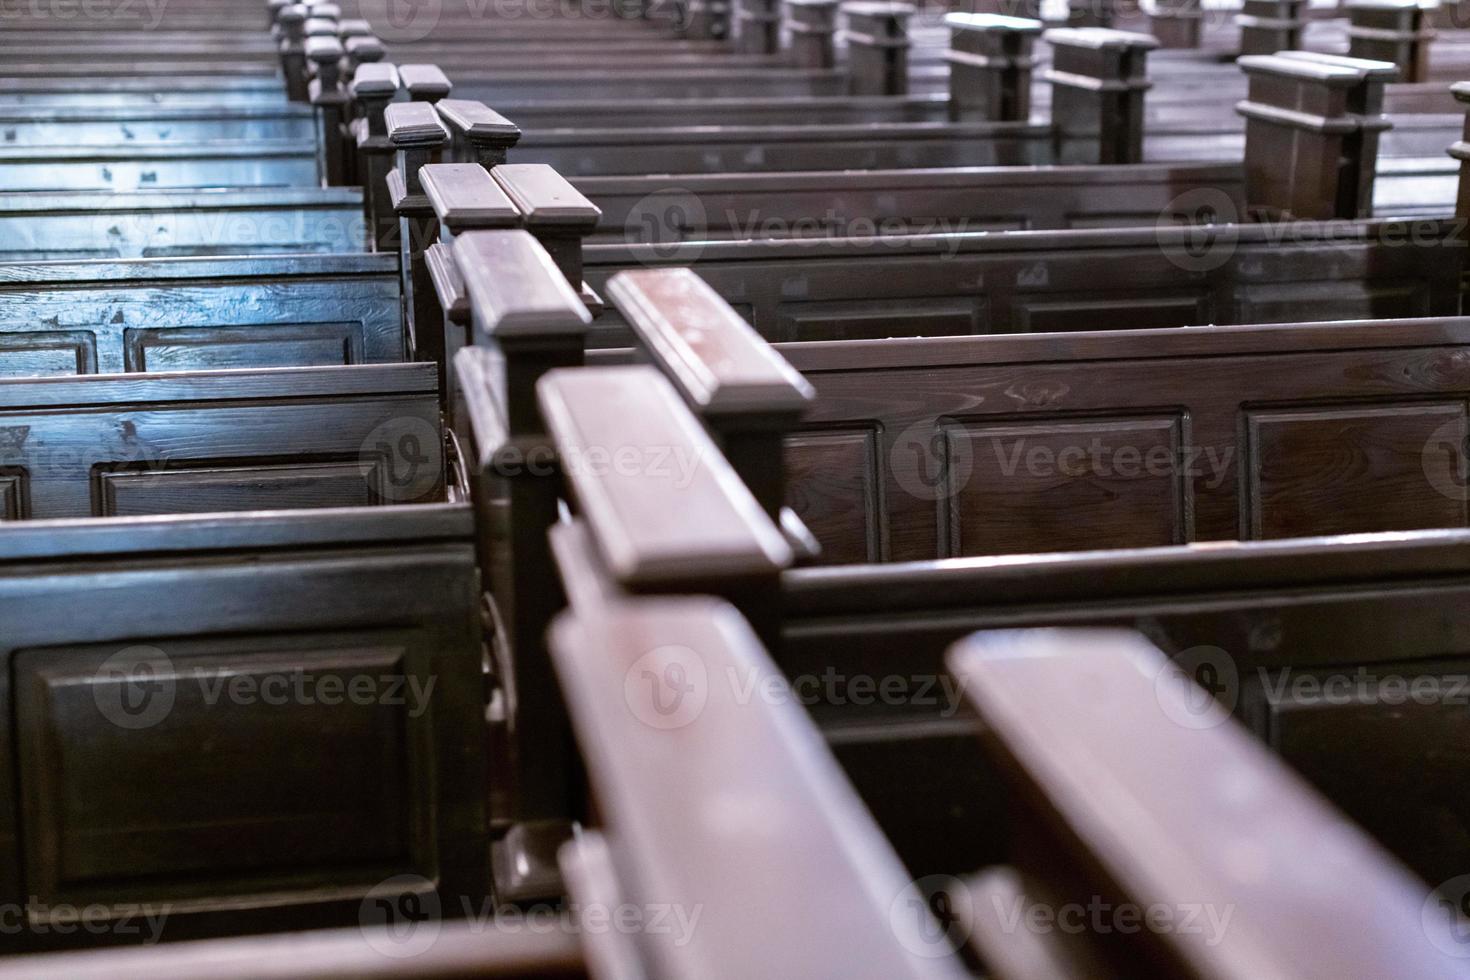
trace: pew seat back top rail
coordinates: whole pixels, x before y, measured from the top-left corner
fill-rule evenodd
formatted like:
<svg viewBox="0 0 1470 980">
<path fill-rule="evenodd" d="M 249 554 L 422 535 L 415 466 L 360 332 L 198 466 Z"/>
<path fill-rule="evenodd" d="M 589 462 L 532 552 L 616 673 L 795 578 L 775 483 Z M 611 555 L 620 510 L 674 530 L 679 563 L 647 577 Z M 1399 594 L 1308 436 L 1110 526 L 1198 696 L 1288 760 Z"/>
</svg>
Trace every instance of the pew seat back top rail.
<svg viewBox="0 0 1470 980">
<path fill-rule="evenodd" d="M 374 365 L 0 380 L 0 418 L 6 438 L 0 448 L 0 512 L 6 520 L 19 520 L 354 506 L 444 501 L 446 493 L 444 446 L 439 430 L 437 372 L 433 364 Z"/>
</svg>

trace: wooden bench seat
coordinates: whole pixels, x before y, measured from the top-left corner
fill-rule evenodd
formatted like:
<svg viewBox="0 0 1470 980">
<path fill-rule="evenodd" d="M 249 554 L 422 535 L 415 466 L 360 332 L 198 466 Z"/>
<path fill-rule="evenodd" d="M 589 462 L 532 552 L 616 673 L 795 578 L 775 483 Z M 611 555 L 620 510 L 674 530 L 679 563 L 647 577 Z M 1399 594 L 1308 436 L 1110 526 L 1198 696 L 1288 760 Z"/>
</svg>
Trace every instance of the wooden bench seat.
<svg viewBox="0 0 1470 980">
<path fill-rule="evenodd" d="M 99 375 L 43 380 L 0 380 L 0 431 L 5 432 L 0 467 L 4 520 L 24 520 L 375 505 L 443 500 L 446 490 L 438 411 L 437 369 L 431 363 L 318 368 L 284 368 L 157 375 Z"/>
<path fill-rule="evenodd" d="M 17 263 L 0 267 L 0 377 L 131 372 L 398 362 L 404 359 L 405 345 L 397 261 L 387 254 L 148 260 L 129 262 Z"/>
<path fill-rule="evenodd" d="M 70 78 L 8 78 L 0 97 L 0 107 L 71 107 L 87 111 L 110 107 L 145 107 L 175 105 L 241 106 L 252 105 L 279 105 L 285 98 L 284 86 L 279 78 L 186 74 L 181 73 L 167 78 L 92 77 Z"/>
<path fill-rule="evenodd" d="M 614 274 L 632 268 L 690 266 L 770 341 L 796 341 L 1078 330 L 1456 314 L 1457 282 L 1460 248 L 1450 233 L 1451 221 L 1420 224 L 1380 222 L 1290 226 L 1232 225 L 1213 235 L 1202 229 L 1129 229 L 847 239 L 694 243 L 683 247 L 668 245 L 589 244 L 584 250 L 586 281 L 601 295 Z M 626 345 L 630 339 L 614 311 L 604 312 L 595 323 L 590 343 L 597 347 Z"/>
<path fill-rule="evenodd" d="M 249 188 L 209 191 L 180 190 L 116 194 L 95 192 L 0 194 L 0 261 L 11 262 L 71 259 L 123 259 L 299 253 L 355 253 L 368 251 L 367 230 L 361 193 L 356 188 Z"/>
<path fill-rule="evenodd" d="M 319 181 L 315 140 L 246 141 L 203 143 L 169 143 L 133 146 L 0 146 L 0 186 L 7 191 L 105 190 L 115 192 L 222 187 L 315 186 Z"/>
<path fill-rule="evenodd" d="M 97 924 L 128 922 L 148 938 L 142 910 L 168 909 L 162 938 L 358 923 L 364 902 L 427 901 L 437 884 L 446 907 L 483 902 L 485 837 L 482 678 L 472 520 L 464 505 L 436 505 L 27 523 L 0 528 L 0 611 L 7 739 L 1 757 L 0 840 L 10 858 L 0 871 L 0 894 L 21 913 L 8 952 L 96 941 L 98 929 L 65 929 L 67 910 L 91 906 Z M 108 928 L 105 940 L 128 942 L 128 934 Z"/>
<path fill-rule="evenodd" d="M 572 183 L 602 210 L 595 241 L 610 239 L 643 242 L 741 238 L 829 237 L 835 235 L 1118 227 L 1198 220 L 1196 212 L 1175 209 L 1175 200 L 1222 199 L 1221 217 L 1244 214 L 1243 173 L 1238 165 L 1221 163 L 1042 168 L 966 168 L 853 172 L 804 172 L 576 178 Z"/>
<path fill-rule="evenodd" d="M 249 140 L 258 141 L 313 139 L 316 131 L 310 108 L 287 103 L 212 104 L 201 99 L 202 104 L 135 106 L 20 106 L 0 105 L 0 142 L 7 146 L 114 146 Z"/>
</svg>

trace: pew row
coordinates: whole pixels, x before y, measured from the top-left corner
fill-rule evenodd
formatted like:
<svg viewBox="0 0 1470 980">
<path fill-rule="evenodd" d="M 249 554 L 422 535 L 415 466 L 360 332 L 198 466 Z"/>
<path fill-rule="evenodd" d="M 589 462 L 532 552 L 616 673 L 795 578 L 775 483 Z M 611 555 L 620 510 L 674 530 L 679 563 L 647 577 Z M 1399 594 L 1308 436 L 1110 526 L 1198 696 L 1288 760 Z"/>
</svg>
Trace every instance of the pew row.
<svg viewBox="0 0 1470 980">
<path fill-rule="evenodd" d="M 0 377 L 61 374 L 101 374 L 397 362 L 404 360 L 405 342 L 396 257 L 387 254 L 157 259 L 125 262 L 12 263 L 0 267 Z"/>
<path fill-rule="evenodd" d="M 319 368 L 298 368 L 0 380 L 0 504 L 0 518 L 11 521 L 324 507 L 360 507 L 445 500 L 446 486 L 435 366 L 428 363 Z"/>
<path fill-rule="evenodd" d="M 0 194 L 0 261 L 11 262 L 110 258 L 121 259 L 297 253 L 345 253 L 369 251 L 361 193 L 354 189 L 300 187 L 292 188 L 238 188 L 210 191 L 139 191 L 122 194 L 96 192 Z"/>
<path fill-rule="evenodd" d="M 1412 221 L 1238 224 L 1098 230 L 836 238 L 813 241 L 743 241 L 646 244 L 588 244 L 583 252 L 587 283 L 602 296 L 618 271 L 689 266 L 771 342 L 1082 330 L 1443 315 L 1459 313 L 1458 282 L 1464 247 L 1450 220 L 1424 219 Z M 592 347 L 627 346 L 630 337 L 614 310 L 599 316 L 589 342 Z"/>
</svg>

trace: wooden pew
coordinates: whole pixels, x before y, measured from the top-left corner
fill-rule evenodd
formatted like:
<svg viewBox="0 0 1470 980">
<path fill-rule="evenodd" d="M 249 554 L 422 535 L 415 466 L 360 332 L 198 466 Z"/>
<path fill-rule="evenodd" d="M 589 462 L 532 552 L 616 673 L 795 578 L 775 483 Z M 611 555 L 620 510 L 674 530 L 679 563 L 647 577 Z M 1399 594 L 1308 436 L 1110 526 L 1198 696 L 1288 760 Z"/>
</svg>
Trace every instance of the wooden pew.
<svg viewBox="0 0 1470 980">
<path fill-rule="evenodd" d="M 166 909 L 165 938 L 356 923 L 367 899 L 428 901 L 436 889 L 445 908 L 483 901 L 485 836 L 482 677 L 472 520 L 462 504 L 26 523 L 0 533 L 0 612 L 7 691 L 0 836 L 11 859 L 0 869 L 0 895 L 24 915 L 12 951 L 130 939 L 120 929 L 124 915 L 140 925 L 141 909 Z M 85 907 L 93 928 L 78 930 L 75 915 Z"/>
<path fill-rule="evenodd" d="M 1173 665 L 1142 638 L 1122 631 L 983 632 L 954 647 L 949 660 L 980 715 L 984 738 L 1015 792 L 1014 868 L 989 870 L 948 895 L 955 932 L 969 932 L 993 975 L 1005 978 L 1043 975 L 1044 963 L 1087 965 L 1088 976 L 1216 977 L 1382 975 L 1465 977 L 1467 969 L 1452 938 L 1456 913 L 1431 915 L 1433 895 L 1235 724 L 1187 730 L 1173 719 L 1204 691 L 1156 683 Z M 1050 912 L 1018 927 L 1012 915 Z M 1341 911 L 1330 915 L 1315 914 L 1326 905 Z"/>
<path fill-rule="evenodd" d="M 0 292 L 6 312 L 0 318 L 0 377 L 21 377 L 42 374 L 82 374 L 396 362 L 404 359 L 404 327 L 400 310 L 397 263 L 391 255 L 303 256 L 183 259 L 160 261 L 11 264 L 0 269 Z"/>
<path fill-rule="evenodd" d="M 791 561 L 780 533 L 704 435 L 683 421 L 644 367 L 554 372 L 540 384 L 547 422 L 566 463 L 579 520 L 554 532 L 557 562 L 571 602 L 613 602 L 626 593 L 710 593 L 729 598 L 763 622 L 767 644 L 914 874 L 952 874 L 999 860 L 1008 824 L 998 780 L 978 754 L 954 679 L 942 668 L 943 649 L 974 629 L 1054 625 L 1122 625 L 1143 630 L 1191 674 L 1211 682 L 1222 707 L 1204 701 L 1179 723 L 1216 724 L 1233 711 L 1312 782 L 1432 883 L 1460 874 L 1470 838 L 1462 793 L 1419 775 L 1459 733 L 1460 703 L 1448 696 L 1407 702 L 1389 692 L 1426 684 L 1446 694 L 1463 688 L 1466 532 L 1448 531 L 984 559 L 847 568 L 781 570 Z M 601 446 L 610 460 L 674 445 L 700 465 L 683 473 L 572 464 L 588 446 Z M 1323 703 L 1320 685 L 1350 681 L 1349 697 Z M 661 518 L 669 512 L 699 513 L 701 520 L 676 524 Z M 637 407 L 619 423 L 610 413 Z"/>
<path fill-rule="evenodd" d="M 1244 214 L 1243 172 L 1236 164 L 1135 165 L 1123 167 L 963 168 L 853 172 L 804 172 L 607 177 L 579 177 L 571 183 L 602 209 L 597 238 L 649 243 L 736 238 L 773 238 L 1007 230 L 1033 230 L 1191 223 L 1200 215 L 1177 205 L 1204 199 L 1221 201 L 1221 219 Z"/>
<path fill-rule="evenodd" d="M 690 266 L 770 341 L 797 341 L 1174 326 L 1456 314 L 1459 307 L 1456 284 L 1462 252 L 1451 221 L 1423 221 L 1123 229 L 785 241 L 759 241 L 671 244 L 590 244 L 584 250 L 586 282 L 602 295 L 610 278 L 625 269 Z M 592 346 L 625 346 L 629 337 L 613 312 L 605 312 L 595 325 Z"/>
<path fill-rule="evenodd" d="M 298 187 L 294 188 L 243 188 L 214 191 L 167 191 L 112 194 L 93 192 L 0 194 L 0 262 L 22 262 L 65 259 L 127 259 L 196 256 L 263 255 L 304 252 L 349 253 L 368 251 L 367 230 L 361 193 L 355 189 Z"/>
<path fill-rule="evenodd" d="M 132 146 L 0 146 L 0 185 L 7 191 L 125 191 L 263 186 L 315 186 L 319 182 L 315 140 L 264 140 L 257 142 L 178 143 Z"/>
<path fill-rule="evenodd" d="M 17 520 L 376 505 L 444 500 L 445 468 L 438 419 L 438 392 L 432 363 L 336 367 L 0 380 L 0 405 L 4 405 L 4 446 L 0 453 L 1 518 Z"/>
<path fill-rule="evenodd" d="M 204 143 L 223 140 L 307 140 L 314 135 L 310 112 L 286 102 L 233 104 L 210 101 L 201 104 L 91 107 L 48 105 L 40 106 L 0 105 L 0 140 L 11 146 L 77 146 L 148 145 L 162 143 Z"/>
</svg>

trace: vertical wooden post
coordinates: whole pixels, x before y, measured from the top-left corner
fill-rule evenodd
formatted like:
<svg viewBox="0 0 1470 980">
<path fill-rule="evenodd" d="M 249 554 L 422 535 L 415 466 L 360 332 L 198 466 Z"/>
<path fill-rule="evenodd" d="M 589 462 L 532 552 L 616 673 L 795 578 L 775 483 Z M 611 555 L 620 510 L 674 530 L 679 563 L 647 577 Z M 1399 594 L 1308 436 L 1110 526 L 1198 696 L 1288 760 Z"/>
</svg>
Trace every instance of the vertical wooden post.
<svg viewBox="0 0 1470 980">
<path fill-rule="evenodd" d="M 849 91 L 854 95 L 890 96 L 908 94 L 908 53 L 911 43 L 908 34 L 908 22 L 915 9 L 911 4 L 886 0 L 849 0 L 840 6 L 846 18 L 844 34 L 848 47 Z"/>
<path fill-rule="evenodd" d="M 743 53 L 759 55 L 776 55 L 779 51 L 780 19 L 780 0 L 737 0 L 735 15 L 735 31 L 736 49 Z"/>
<path fill-rule="evenodd" d="M 1247 206 L 1252 213 L 1270 220 L 1356 218 L 1370 215 L 1379 134 L 1392 125 L 1382 114 L 1383 85 L 1397 76 L 1392 64 L 1343 57 L 1292 52 L 1277 56 L 1246 56 L 1238 63 L 1249 79 L 1248 97 L 1236 109 L 1247 120 L 1245 161 Z"/>
<path fill-rule="evenodd" d="M 1097 28 L 1047 30 L 1042 37 L 1053 46 L 1053 62 L 1045 77 L 1053 86 L 1053 116 L 1058 164 L 1115 164 L 1143 162 L 1144 95 L 1150 86 L 1147 76 L 1146 60 L 1148 52 L 1158 46 L 1158 40 L 1148 35 Z"/>
<path fill-rule="evenodd" d="M 1406 83 L 1421 83 L 1428 81 L 1430 43 L 1437 34 L 1431 24 L 1430 10 L 1426 9 L 1419 0 L 1348 0 L 1344 5 L 1349 18 L 1349 55 L 1356 58 L 1389 62 L 1398 66 Z"/>
<path fill-rule="evenodd" d="M 475 342 L 454 359 L 462 406 L 454 415 L 472 475 L 472 495 L 481 531 L 481 566 L 488 581 L 495 624 L 495 663 L 510 704 L 511 810 L 508 831 L 492 850 L 497 899 L 505 902 L 542 899 L 561 893 L 555 860 L 556 847 L 569 836 L 575 801 L 575 754 L 560 693 L 544 644 L 547 627 L 565 603 L 547 535 L 558 520 L 561 477 L 535 393 L 537 380 L 556 367 L 580 367 L 590 316 L 543 248 L 525 231 L 469 231 L 455 238 L 453 256 L 468 293 Z"/>
<path fill-rule="evenodd" d="M 509 164 L 495 167 L 491 174 L 522 214 L 525 227 L 551 256 L 583 303 L 595 311 L 601 308 L 601 301 L 583 280 L 582 243 L 596 228 L 602 212 L 550 166 L 543 164 Z"/>
<path fill-rule="evenodd" d="M 1242 12 L 1234 17 L 1241 30 L 1241 55 L 1269 55 L 1280 51 L 1300 49 L 1307 20 L 1308 0 L 1244 0 Z"/>
<path fill-rule="evenodd" d="M 420 182 L 434 212 L 438 226 L 438 241 L 427 249 L 425 259 L 444 335 L 438 346 L 444 353 L 440 366 L 440 388 L 446 408 L 454 404 L 455 373 L 447 368 L 457 352 L 469 343 L 468 334 L 469 314 L 466 290 L 452 257 L 452 244 L 457 235 L 474 231 L 517 228 L 522 224 L 522 215 L 485 168 L 476 163 L 425 164 L 420 170 Z"/>
<path fill-rule="evenodd" d="M 301 103 L 307 102 L 309 98 L 305 44 L 305 23 L 307 19 L 307 8 L 299 3 L 283 7 L 278 17 L 281 33 L 279 50 L 288 100 Z"/>
<path fill-rule="evenodd" d="M 1044 27 L 1040 21 L 990 14 L 951 13 L 945 16 L 944 23 L 951 31 L 951 43 L 945 58 L 949 65 L 950 118 L 957 121 L 1026 121 L 1030 117 L 1032 72 L 1035 64 L 1034 43 Z"/>
<path fill-rule="evenodd" d="M 508 151 L 520 140 L 521 132 L 518 127 L 481 102 L 468 100 L 442 99 L 434 106 L 451 133 L 450 160 L 462 163 L 476 163 L 488 170 L 505 163 Z"/>
<path fill-rule="evenodd" d="M 1456 101 L 1467 107 L 1467 115 L 1462 133 L 1462 139 L 1452 144 L 1448 151 L 1449 155 L 1460 162 L 1460 172 L 1456 210 L 1456 215 L 1460 222 L 1470 222 L 1470 82 L 1456 82 L 1451 87 L 1451 91 Z"/>
<path fill-rule="evenodd" d="M 1155 8 L 1150 14 L 1150 31 L 1160 42 L 1161 47 L 1167 49 L 1194 49 L 1200 46 L 1204 12 L 1200 0 L 1155 0 Z"/>
<path fill-rule="evenodd" d="M 356 106 L 357 118 L 354 129 L 358 159 L 359 181 L 363 189 L 364 207 L 371 247 L 373 251 L 397 250 L 397 217 L 393 210 L 386 179 L 392 167 L 395 149 L 386 129 L 385 112 L 397 93 L 400 84 L 395 66 L 387 63 L 361 65 L 350 87 Z"/>
<path fill-rule="evenodd" d="M 1111 28 L 1114 20 L 1114 12 L 1111 0 L 1067 0 L 1067 28 Z"/>
<path fill-rule="evenodd" d="M 400 253 L 404 303 L 407 316 L 411 357 L 416 360 L 444 362 L 442 320 L 425 258 L 426 249 L 438 238 L 437 220 L 432 206 L 422 187 L 419 170 L 425 165 L 438 162 L 449 135 L 431 105 L 419 102 L 390 104 L 384 114 L 388 135 L 396 150 L 396 166 L 386 177 L 392 206 L 399 221 Z"/>
<path fill-rule="evenodd" d="M 730 32 L 730 0 L 688 0 L 688 18 L 685 32 L 687 37 L 710 40 L 721 40 L 727 38 Z"/>
<path fill-rule="evenodd" d="M 836 65 L 835 50 L 836 14 L 840 0 L 782 0 L 792 59 L 797 67 L 812 69 L 831 69 Z"/>
<path fill-rule="evenodd" d="M 307 39 L 305 49 L 306 57 L 316 68 L 316 77 L 311 80 L 308 87 L 310 102 L 315 108 L 318 133 L 318 150 L 319 170 L 325 186 L 346 186 L 346 147 L 343 129 L 344 108 L 349 98 L 341 86 L 339 74 L 343 50 L 337 37 L 315 36 Z"/>
</svg>

